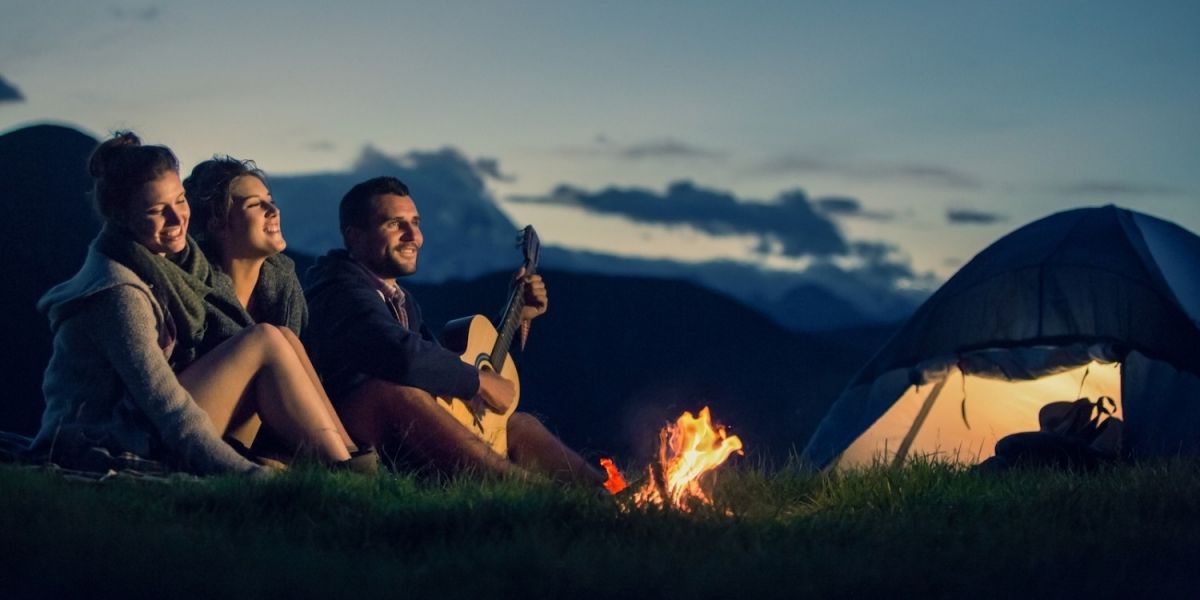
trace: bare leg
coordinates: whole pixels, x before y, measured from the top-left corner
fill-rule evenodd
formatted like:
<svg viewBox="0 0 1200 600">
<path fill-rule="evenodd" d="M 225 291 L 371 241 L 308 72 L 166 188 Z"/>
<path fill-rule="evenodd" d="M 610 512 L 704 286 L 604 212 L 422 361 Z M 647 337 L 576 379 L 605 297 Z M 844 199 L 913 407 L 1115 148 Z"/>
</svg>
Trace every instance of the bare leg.
<svg viewBox="0 0 1200 600">
<path fill-rule="evenodd" d="M 509 418 L 507 430 L 509 449 L 509 457 L 517 464 L 529 470 L 546 474 L 555 480 L 599 485 L 605 481 L 605 476 L 583 459 L 579 454 L 569 448 L 555 436 L 536 418 L 526 413 L 516 412 Z"/>
<path fill-rule="evenodd" d="M 311 381 L 313 386 L 320 396 L 322 403 L 336 427 L 338 434 L 343 438 L 343 442 L 353 453 L 357 448 L 347 432 L 341 420 L 335 410 L 313 366 L 305 348 L 299 339 L 291 330 L 285 327 L 279 327 L 278 329 L 285 339 L 293 348 L 305 372 Z"/>
<path fill-rule="evenodd" d="M 525 471 L 497 453 L 454 419 L 447 411 L 436 405 L 436 398 L 423 390 L 372 378 L 359 386 L 339 403 L 340 413 L 351 436 L 361 442 L 378 446 L 396 444 L 405 450 L 413 452 L 418 460 L 429 464 L 442 471 L 451 472 L 467 467 L 475 467 L 492 472 L 522 476 L 527 475 Z"/>
<path fill-rule="evenodd" d="M 257 410 L 268 425 L 290 443 L 297 445 L 311 445 L 329 462 L 349 459 L 349 453 L 327 411 L 322 407 L 320 396 L 314 389 L 294 351 L 275 326 L 261 324 L 247 328 L 203 356 L 178 375 L 180 383 L 186 388 L 200 407 L 208 413 L 217 431 L 223 435 L 241 426 L 253 411 Z M 248 390 L 253 383 L 257 391 L 252 402 L 248 402 Z"/>
</svg>

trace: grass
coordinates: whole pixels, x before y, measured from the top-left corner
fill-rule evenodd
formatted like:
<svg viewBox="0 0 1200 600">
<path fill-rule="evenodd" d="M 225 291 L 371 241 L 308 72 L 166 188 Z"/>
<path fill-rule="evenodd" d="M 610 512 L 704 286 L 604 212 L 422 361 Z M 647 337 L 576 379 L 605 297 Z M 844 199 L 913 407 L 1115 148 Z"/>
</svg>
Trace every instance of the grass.
<svg viewBox="0 0 1200 600">
<path fill-rule="evenodd" d="M 293 598 L 324 597 L 598 597 L 962 597 L 1196 596 L 1200 589 L 1191 554 L 1200 546 L 1200 462 L 1177 461 L 1104 469 L 1090 474 L 1035 470 L 988 475 L 938 463 L 826 476 L 793 466 L 770 471 L 742 465 L 727 469 L 714 484 L 715 506 L 687 514 L 651 509 L 627 510 L 586 490 L 464 478 L 437 481 L 390 475 L 371 480 L 347 473 L 299 470 L 262 482 L 229 477 L 166 483 L 128 480 L 82 483 L 37 470 L 0 466 L 0 596 L 11 598 L 71 596 Z"/>
</svg>

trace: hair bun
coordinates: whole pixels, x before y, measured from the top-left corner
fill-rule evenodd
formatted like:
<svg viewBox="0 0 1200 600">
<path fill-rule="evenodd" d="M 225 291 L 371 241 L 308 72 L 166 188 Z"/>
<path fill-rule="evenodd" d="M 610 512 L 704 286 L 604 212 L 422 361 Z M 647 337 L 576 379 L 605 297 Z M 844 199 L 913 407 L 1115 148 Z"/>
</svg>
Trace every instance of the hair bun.
<svg viewBox="0 0 1200 600">
<path fill-rule="evenodd" d="M 109 168 L 127 148 L 140 147 L 142 144 L 140 138 L 134 133 L 130 131 L 117 131 L 112 138 L 100 144 L 92 154 L 89 163 L 89 172 L 93 178 L 98 179 L 102 178 L 109 172 Z"/>
</svg>

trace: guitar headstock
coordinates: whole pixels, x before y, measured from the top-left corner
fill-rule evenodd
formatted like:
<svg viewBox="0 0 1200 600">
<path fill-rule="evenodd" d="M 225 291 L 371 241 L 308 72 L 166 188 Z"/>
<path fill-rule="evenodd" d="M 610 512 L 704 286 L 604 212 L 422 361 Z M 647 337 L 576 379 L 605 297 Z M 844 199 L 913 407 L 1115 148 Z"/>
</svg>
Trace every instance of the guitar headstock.
<svg viewBox="0 0 1200 600">
<path fill-rule="evenodd" d="M 518 245 L 522 251 L 524 260 L 523 264 L 526 274 L 532 274 L 536 272 L 540 253 L 540 241 L 537 234 L 532 225 L 526 225 L 518 236 Z"/>
</svg>

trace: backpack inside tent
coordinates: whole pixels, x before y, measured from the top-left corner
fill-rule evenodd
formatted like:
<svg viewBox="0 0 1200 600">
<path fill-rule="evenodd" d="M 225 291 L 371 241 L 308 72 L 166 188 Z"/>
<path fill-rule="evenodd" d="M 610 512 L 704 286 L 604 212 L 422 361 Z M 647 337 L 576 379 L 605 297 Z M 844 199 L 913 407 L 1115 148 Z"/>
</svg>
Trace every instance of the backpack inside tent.
<svg viewBox="0 0 1200 600">
<path fill-rule="evenodd" d="M 1013 433 L 1038 430 L 1040 408 L 1051 402 L 1108 396 L 1116 400 L 1115 416 L 1124 420 L 1124 448 L 1127 456 L 1148 457 L 1200 452 L 1200 237 L 1172 223 L 1112 205 L 1063 211 L 1021 227 L 983 250 L 931 296 L 860 371 L 829 410 L 802 455 L 817 468 L 898 464 L 915 456 L 973 464 L 993 456 L 997 440 Z"/>
</svg>

